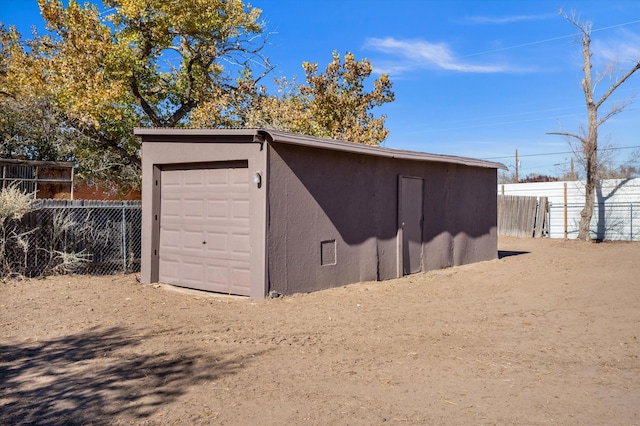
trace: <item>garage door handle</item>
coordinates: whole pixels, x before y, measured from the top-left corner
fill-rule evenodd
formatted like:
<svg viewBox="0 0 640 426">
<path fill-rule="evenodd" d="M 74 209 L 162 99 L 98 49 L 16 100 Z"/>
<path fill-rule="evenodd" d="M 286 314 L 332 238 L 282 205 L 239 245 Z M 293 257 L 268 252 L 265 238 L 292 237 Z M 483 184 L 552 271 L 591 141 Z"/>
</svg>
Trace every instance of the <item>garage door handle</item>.
<svg viewBox="0 0 640 426">
<path fill-rule="evenodd" d="M 202 244 L 206 244 L 206 241 L 203 241 Z"/>
</svg>

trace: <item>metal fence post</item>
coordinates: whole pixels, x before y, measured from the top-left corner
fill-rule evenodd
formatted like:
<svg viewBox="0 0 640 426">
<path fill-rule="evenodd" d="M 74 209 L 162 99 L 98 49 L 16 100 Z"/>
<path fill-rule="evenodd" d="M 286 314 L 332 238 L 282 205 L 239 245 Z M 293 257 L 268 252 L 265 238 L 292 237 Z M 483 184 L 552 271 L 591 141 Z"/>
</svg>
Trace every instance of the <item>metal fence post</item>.
<svg viewBox="0 0 640 426">
<path fill-rule="evenodd" d="M 564 239 L 568 239 L 568 221 L 567 200 L 567 184 L 565 181 L 564 186 L 564 190 L 563 194 L 564 202 L 564 212 L 563 210 L 564 216 Z"/>
<path fill-rule="evenodd" d="M 127 259 L 126 261 L 127 256 L 126 235 L 126 221 L 125 206 L 123 203 L 122 210 L 122 239 L 123 261 L 123 273 L 126 273 L 127 269 Z"/>
<path fill-rule="evenodd" d="M 551 233 L 551 213 L 552 203 L 550 202 L 548 203 L 547 216 L 547 236 L 548 238 L 552 238 Z"/>
</svg>

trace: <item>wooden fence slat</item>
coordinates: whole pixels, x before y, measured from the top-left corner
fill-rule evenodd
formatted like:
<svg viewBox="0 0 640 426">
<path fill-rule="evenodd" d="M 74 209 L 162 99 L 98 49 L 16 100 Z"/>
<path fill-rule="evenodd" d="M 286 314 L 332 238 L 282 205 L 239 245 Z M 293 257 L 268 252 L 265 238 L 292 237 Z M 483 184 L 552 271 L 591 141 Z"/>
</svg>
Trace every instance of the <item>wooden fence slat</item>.
<svg viewBox="0 0 640 426">
<path fill-rule="evenodd" d="M 547 213 L 547 209 L 548 201 L 547 197 L 540 197 L 539 199 L 536 217 L 535 222 L 534 237 L 537 238 L 542 237 L 543 233 L 545 229 Z"/>
<path fill-rule="evenodd" d="M 525 237 L 529 238 L 542 236 L 546 215 L 546 197 L 541 197 L 539 201 L 537 196 L 529 196 L 498 195 L 498 235 L 507 236 Z"/>
</svg>

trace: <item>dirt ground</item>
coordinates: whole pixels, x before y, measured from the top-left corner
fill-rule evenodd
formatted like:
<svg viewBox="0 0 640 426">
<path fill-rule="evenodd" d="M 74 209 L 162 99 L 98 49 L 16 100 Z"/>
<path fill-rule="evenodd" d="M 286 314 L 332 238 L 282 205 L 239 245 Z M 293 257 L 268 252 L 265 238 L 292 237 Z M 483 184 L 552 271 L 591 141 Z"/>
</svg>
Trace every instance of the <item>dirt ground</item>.
<svg viewBox="0 0 640 426">
<path fill-rule="evenodd" d="M 102 277 L 70 276 L 0 283 L 0 424 L 133 424 L 312 425 L 505 424 L 640 425 L 640 243 L 587 244 L 574 241 L 501 239 L 501 259 L 382 282 L 369 282 L 309 294 L 259 301 L 139 284 L 135 275 Z"/>
</svg>

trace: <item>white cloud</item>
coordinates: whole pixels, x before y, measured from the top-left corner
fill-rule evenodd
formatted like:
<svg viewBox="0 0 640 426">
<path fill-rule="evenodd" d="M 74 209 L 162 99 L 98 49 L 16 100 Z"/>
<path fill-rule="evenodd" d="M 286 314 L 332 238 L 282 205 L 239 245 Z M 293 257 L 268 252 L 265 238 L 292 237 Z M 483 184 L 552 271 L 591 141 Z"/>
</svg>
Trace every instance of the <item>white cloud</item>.
<svg viewBox="0 0 640 426">
<path fill-rule="evenodd" d="M 528 21 L 543 20 L 556 17 L 559 15 L 556 13 L 552 14 L 532 15 L 517 15 L 502 17 L 477 16 L 467 17 L 464 18 L 465 21 L 473 23 L 486 24 L 507 24 Z"/>
<path fill-rule="evenodd" d="M 611 38 L 606 40 L 598 39 L 593 40 L 591 45 L 595 61 L 607 63 L 616 62 L 622 66 L 626 63 L 640 61 L 640 35 L 627 30 L 622 30 L 616 38 Z"/>
<path fill-rule="evenodd" d="M 421 40 L 402 40 L 389 37 L 385 38 L 370 38 L 366 40 L 364 47 L 398 57 L 390 66 L 383 66 L 377 70 L 385 69 L 386 73 L 399 73 L 422 68 L 434 68 L 469 73 L 497 73 L 509 71 L 507 66 L 495 64 L 475 64 L 466 62 L 456 57 L 446 43 L 433 43 Z"/>
</svg>

